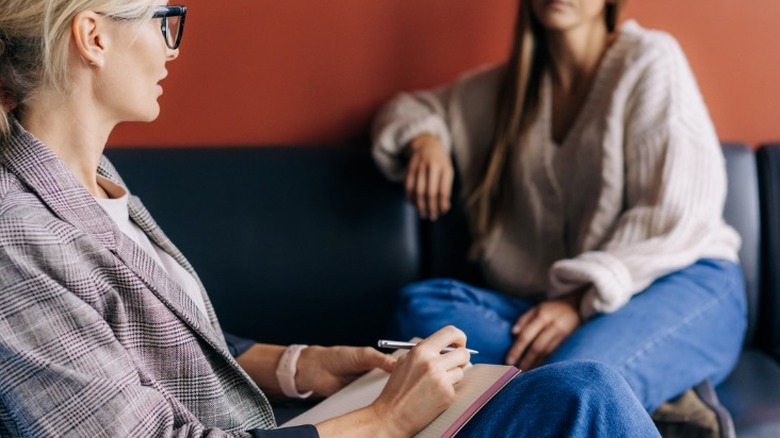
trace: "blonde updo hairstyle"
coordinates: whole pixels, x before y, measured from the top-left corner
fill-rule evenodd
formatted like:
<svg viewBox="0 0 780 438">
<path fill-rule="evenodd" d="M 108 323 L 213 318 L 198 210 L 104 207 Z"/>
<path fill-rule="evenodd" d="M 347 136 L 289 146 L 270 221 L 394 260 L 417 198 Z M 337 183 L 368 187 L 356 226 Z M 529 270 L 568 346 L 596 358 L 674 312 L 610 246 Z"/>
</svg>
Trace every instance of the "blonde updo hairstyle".
<svg viewBox="0 0 780 438">
<path fill-rule="evenodd" d="M 64 93 L 68 91 L 68 48 L 70 41 L 72 22 L 78 13 L 88 10 L 117 19 L 136 20 L 151 16 L 155 5 L 154 0 L 0 0 L 0 110 L 0 138 L 10 133 L 9 113 L 17 117 L 25 111 L 26 105 L 34 94 L 41 89 L 54 89 Z"/>
</svg>

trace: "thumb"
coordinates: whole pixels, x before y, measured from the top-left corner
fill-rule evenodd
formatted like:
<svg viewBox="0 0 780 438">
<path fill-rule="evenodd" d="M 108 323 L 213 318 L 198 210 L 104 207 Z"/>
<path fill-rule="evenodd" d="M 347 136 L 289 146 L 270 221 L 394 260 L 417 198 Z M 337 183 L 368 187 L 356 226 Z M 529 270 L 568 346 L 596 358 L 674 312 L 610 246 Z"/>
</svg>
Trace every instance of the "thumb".
<svg viewBox="0 0 780 438">
<path fill-rule="evenodd" d="M 370 354 L 369 354 L 366 362 L 370 364 L 371 368 L 379 368 L 389 373 L 394 369 L 397 359 L 391 355 L 382 353 L 376 350 L 372 349 Z"/>
</svg>

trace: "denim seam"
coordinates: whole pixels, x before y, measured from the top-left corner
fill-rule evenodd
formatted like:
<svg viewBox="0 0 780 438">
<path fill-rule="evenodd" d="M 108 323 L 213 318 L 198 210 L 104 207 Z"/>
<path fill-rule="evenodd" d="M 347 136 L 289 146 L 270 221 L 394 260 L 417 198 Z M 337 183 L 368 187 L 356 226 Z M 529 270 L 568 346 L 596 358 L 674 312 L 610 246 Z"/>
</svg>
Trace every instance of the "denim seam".
<svg viewBox="0 0 780 438">
<path fill-rule="evenodd" d="M 635 362 L 653 348 L 660 344 L 662 340 L 666 339 L 674 333 L 678 332 L 680 328 L 686 326 L 692 321 L 698 318 L 717 304 L 723 301 L 728 296 L 727 292 L 736 286 L 736 275 L 732 274 L 724 285 L 729 286 L 721 288 L 719 293 L 716 293 L 712 299 L 694 313 L 673 326 L 649 342 L 642 348 L 636 351 L 624 360 L 621 369 L 625 370 L 630 369 Z"/>
</svg>

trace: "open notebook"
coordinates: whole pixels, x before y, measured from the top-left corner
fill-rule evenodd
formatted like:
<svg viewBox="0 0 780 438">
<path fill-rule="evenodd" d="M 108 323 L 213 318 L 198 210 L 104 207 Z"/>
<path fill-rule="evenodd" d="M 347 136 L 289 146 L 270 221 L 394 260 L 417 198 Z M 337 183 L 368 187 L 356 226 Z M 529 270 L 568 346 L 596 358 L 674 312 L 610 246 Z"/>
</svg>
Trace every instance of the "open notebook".
<svg viewBox="0 0 780 438">
<path fill-rule="evenodd" d="M 456 401 L 416 436 L 421 437 L 451 437 L 502 388 L 521 371 L 512 366 L 500 365 L 477 364 L 467 368 L 463 380 L 456 385 Z M 378 397 L 389 377 L 388 373 L 378 369 L 374 369 L 302 414 L 281 425 L 282 427 L 306 424 L 315 424 L 323 421 L 369 405 Z"/>
</svg>

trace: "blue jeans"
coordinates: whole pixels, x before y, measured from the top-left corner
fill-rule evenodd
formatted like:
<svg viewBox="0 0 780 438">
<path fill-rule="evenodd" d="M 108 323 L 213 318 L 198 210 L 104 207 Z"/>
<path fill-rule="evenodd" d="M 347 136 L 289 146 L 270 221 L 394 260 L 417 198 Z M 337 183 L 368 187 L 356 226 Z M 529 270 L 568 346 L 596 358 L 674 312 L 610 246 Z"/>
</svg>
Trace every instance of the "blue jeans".
<svg viewBox="0 0 780 438">
<path fill-rule="evenodd" d="M 624 379 L 617 372 L 602 364 L 595 362 L 573 360 L 544 366 L 520 375 L 514 379 L 471 419 L 456 436 L 461 437 L 621 437 L 660 437 L 658 431 Z"/>
<path fill-rule="evenodd" d="M 661 404 L 706 379 L 716 385 L 724 379 L 736 363 L 746 329 L 746 307 L 743 275 L 737 263 L 720 260 L 704 259 L 690 266 L 658 279 L 616 312 L 593 317 L 579 328 L 547 359 L 547 363 L 579 359 L 601 362 L 617 371 L 626 379 L 647 411 L 653 411 Z M 514 339 L 509 330 L 517 319 L 535 304 L 475 287 L 457 281 L 437 279 L 414 283 L 403 290 L 391 329 L 393 336 L 402 339 L 427 336 L 445 325 L 454 324 L 468 335 L 468 346 L 481 352 L 471 357 L 474 362 L 502 363 Z"/>
</svg>

